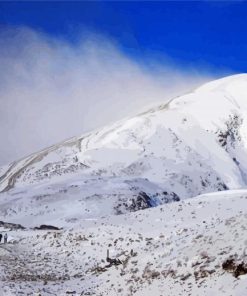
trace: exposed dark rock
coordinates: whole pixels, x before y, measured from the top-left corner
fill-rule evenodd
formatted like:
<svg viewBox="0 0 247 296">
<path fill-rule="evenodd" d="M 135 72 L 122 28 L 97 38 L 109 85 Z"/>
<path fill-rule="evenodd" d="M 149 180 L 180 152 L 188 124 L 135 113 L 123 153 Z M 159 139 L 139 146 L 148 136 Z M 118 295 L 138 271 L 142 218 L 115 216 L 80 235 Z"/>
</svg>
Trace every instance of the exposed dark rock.
<svg viewBox="0 0 247 296">
<path fill-rule="evenodd" d="M 241 275 L 247 274 L 247 264 L 243 263 L 245 262 L 240 262 L 242 263 L 238 264 L 234 272 L 234 276 L 237 278 L 238 277 Z"/>
<path fill-rule="evenodd" d="M 5 222 L 1 221 L 0 222 L 0 227 L 9 228 L 7 229 L 15 230 L 20 229 L 22 230 L 26 228 L 20 224 L 10 223 Z"/>
<path fill-rule="evenodd" d="M 55 226 L 49 225 L 41 225 L 38 227 L 34 227 L 35 230 L 60 230 L 63 228 L 59 228 Z"/>
<path fill-rule="evenodd" d="M 232 273 L 234 277 L 238 278 L 241 275 L 247 274 L 247 262 L 246 264 L 243 260 L 240 264 L 235 258 L 230 258 L 223 262 L 222 267 L 225 271 Z"/>
<path fill-rule="evenodd" d="M 218 140 L 221 146 L 228 152 L 229 152 L 230 147 L 235 148 L 236 143 L 241 141 L 241 138 L 239 130 L 241 125 L 242 125 L 243 119 L 237 114 L 232 115 L 234 116 L 230 116 L 228 121 L 226 121 L 226 128 L 223 132 L 223 130 L 218 131 Z"/>
<path fill-rule="evenodd" d="M 115 213 L 117 215 L 123 214 L 127 212 L 133 212 L 157 206 L 163 204 L 171 202 L 180 201 L 180 199 L 178 195 L 174 192 L 168 192 L 166 191 L 157 193 L 150 196 L 146 192 L 142 191 L 138 193 L 132 198 L 125 197 L 123 198 L 119 198 L 119 200 L 118 204 L 114 207 Z M 133 191 L 134 189 L 138 189 L 133 187 Z"/>
<path fill-rule="evenodd" d="M 131 211 L 134 211 L 147 208 L 152 207 L 152 201 L 150 197 L 144 192 L 140 192 L 137 197 L 136 199 L 132 199 L 132 202 L 130 208 Z"/>
<path fill-rule="evenodd" d="M 235 260 L 233 259 L 227 259 L 224 263 L 223 261 L 222 268 L 227 271 L 232 272 L 234 271 L 236 267 L 235 264 Z"/>
</svg>

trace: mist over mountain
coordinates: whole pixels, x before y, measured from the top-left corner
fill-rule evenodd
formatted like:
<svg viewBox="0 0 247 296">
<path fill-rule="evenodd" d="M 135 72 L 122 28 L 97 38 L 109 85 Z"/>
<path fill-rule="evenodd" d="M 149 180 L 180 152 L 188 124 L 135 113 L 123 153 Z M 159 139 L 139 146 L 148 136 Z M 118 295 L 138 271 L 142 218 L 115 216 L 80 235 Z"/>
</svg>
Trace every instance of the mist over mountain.
<svg viewBox="0 0 247 296">
<path fill-rule="evenodd" d="M 60 143 L 1 168 L 0 189 L 3 193 L 2 201 L 8 201 L 6 205 L 1 207 L 2 216 L 7 218 L 9 214 L 7 209 L 11 202 L 11 211 L 16 208 L 11 219 L 16 222 L 25 223 L 26 219 L 30 224 L 30 213 L 37 212 L 51 199 L 56 205 L 56 223 L 63 225 L 68 217 L 64 213 L 63 201 L 71 205 L 68 213 L 70 217 L 93 218 L 107 214 L 119 214 L 196 196 L 205 193 L 233 189 L 245 188 L 247 169 L 246 165 L 247 149 L 246 137 L 247 77 L 244 73 L 210 82 L 183 96 L 177 97 L 164 104 L 160 104 L 137 115 Z M 44 202 L 39 199 L 35 202 L 35 196 L 46 195 Z M 20 194 L 22 198 L 16 200 L 16 195 Z M 21 218 L 19 222 L 19 211 L 23 212 Z M 53 220 L 53 213 L 49 213 L 50 217 Z M 78 202 L 80 207 L 74 207 Z"/>
<path fill-rule="evenodd" d="M 118 44 L 111 39 L 97 34 L 89 33 L 84 33 L 78 36 L 77 41 L 73 42 L 56 37 L 25 27 L 0 27 L 0 134 L 2 139 L 0 147 L 0 166 L 60 141 L 134 114 L 147 105 L 166 101 L 172 96 L 178 95 L 201 84 L 212 79 L 211 71 L 186 68 L 181 69 L 170 59 L 164 55 L 162 61 L 152 58 L 147 62 L 139 61 L 123 52 Z"/>
</svg>

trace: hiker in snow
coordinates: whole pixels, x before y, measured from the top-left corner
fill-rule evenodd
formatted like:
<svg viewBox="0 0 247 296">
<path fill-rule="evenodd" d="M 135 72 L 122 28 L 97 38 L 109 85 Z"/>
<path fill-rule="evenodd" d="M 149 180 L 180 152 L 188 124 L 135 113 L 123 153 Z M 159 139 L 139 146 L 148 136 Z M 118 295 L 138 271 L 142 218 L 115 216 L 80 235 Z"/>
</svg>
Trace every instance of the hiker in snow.
<svg viewBox="0 0 247 296">
<path fill-rule="evenodd" d="M 0 244 L 2 239 L 2 234 L 0 232 Z"/>
<path fill-rule="evenodd" d="M 7 243 L 7 237 L 8 237 L 7 233 L 5 233 L 4 238 L 4 243 Z"/>
</svg>

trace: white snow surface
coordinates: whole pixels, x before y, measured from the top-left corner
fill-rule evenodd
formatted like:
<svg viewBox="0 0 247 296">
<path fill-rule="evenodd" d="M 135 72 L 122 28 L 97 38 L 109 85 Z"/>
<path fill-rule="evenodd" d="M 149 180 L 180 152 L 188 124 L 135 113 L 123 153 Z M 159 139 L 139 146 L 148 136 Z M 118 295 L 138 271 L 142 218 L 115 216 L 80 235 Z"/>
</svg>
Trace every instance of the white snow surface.
<svg viewBox="0 0 247 296">
<path fill-rule="evenodd" d="M 0 244 L 0 282 L 2 295 L 8 296 L 17 295 L 47 295 L 64 296 L 69 294 L 76 295 L 95 295 L 99 296 L 112 295 L 126 295 L 199 296 L 242 296 L 247 295 L 247 278 L 245 273 L 235 278 L 233 273 L 223 269 L 222 264 L 228 259 L 232 257 L 239 263 L 247 258 L 246 226 L 247 222 L 247 190 L 232 191 L 207 194 L 198 197 L 121 215 L 111 215 L 103 218 L 82 220 L 73 227 L 58 231 L 24 230 L 11 230 L 11 236 L 14 243 Z M 121 260 L 121 264 L 117 266 L 107 266 L 106 257 L 108 248 L 110 257 Z"/>
<path fill-rule="evenodd" d="M 49 211 L 53 221 L 61 225 L 67 224 L 64 219 L 94 218 L 99 216 L 130 211 L 132 200 L 136 200 L 140 192 L 144 192 L 151 198 L 153 203 L 160 204 L 174 200 L 174 195 L 182 199 L 196 196 L 200 194 L 228 189 L 234 189 L 245 188 L 247 183 L 247 73 L 228 77 L 208 83 L 197 89 L 193 92 L 173 99 L 168 103 L 154 108 L 132 118 L 123 120 L 81 136 L 73 138 L 5 166 L 0 171 L 0 197 L 0 215 L 6 220 L 25 224 L 34 221 L 41 222 L 41 213 Z M 134 209 L 139 208 L 135 203 Z M 98 198 L 98 202 L 93 201 Z"/>
<path fill-rule="evenodd" d="M 235 271 L 224 269 L 222 265 L 228 258 L 234 258 L 236 264 L 247 261 L 247 206 L 247 73 L 228 77 L 208 83 L 188 94 L 172 99 L 167 103 L 153 108 L 132 118 L 126 119 L 81 136 L 70 139 L 0 168 L 0 221 L 24 225 L 25 229 L 15 229 L 9 224 L 0 224 L 0 233 L 8 233 L 10 241 L 6 244 L 0 243 L 0 296 L 25 295 L 98 295 L 113 295 L 212 296 L 247 296 L 247 277 L 245 273 L 236 276 Z M 57 226 L 61 230 L 38 230 L 33 228 L 42 224 Z M 107 249 L 111 258 L 119 259 L 122 264 L 109 266 L 106 260 Z"/>
</svg>

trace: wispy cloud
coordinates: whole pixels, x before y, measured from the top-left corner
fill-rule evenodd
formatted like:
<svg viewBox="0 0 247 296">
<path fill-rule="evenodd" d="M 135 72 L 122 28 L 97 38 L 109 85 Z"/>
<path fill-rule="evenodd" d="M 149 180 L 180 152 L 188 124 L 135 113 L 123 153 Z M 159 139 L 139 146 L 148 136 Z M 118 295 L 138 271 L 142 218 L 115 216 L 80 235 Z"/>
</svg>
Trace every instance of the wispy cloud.
<svg viewBox="0 0 247 296">
<path fill-rule="evenodd" d="M 27 28 L 5 28 L 0 28 L 0 138 L 0 165 L 11 161 L 69 137 L 80 134 L 94 128 L 136 113 L 146 105 L 167 100 L 171 96 L 177 95 L 196 86 L 206 80 L 210 80 L 210 75 L 192 70 L 181 70 L 170 62 L 160 64 L 157 60 L 147 65 L 125 55 L 114 42 L 100 36 L 88 34 L 81 36 L 78 42 L 72 43 L 37 32 Z"/>
</svg>

